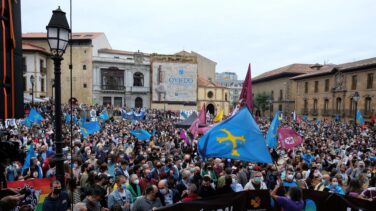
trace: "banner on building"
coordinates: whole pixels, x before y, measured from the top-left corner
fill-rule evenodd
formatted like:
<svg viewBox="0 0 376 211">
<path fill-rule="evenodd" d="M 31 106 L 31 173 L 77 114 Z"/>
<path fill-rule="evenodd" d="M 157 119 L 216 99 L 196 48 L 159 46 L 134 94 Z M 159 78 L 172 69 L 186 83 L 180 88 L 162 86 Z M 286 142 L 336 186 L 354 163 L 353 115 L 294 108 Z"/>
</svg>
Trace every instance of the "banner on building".
<svg viewBox="0 0 376 211">
<path fill-rule="evenodd" d="M 197 98 L 197 64 L 185 63 L 172 63 L 154 62 L 152 65 L 152 101 L 157 102 L 196 102 Z"/>
</svg>

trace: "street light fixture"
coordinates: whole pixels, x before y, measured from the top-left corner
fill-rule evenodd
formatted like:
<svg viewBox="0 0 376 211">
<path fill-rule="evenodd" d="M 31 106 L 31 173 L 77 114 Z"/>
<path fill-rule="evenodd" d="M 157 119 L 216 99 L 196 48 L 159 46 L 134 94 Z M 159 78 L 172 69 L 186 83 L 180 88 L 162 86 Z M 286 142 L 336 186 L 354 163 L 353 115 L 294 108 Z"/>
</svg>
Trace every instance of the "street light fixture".
<svg viewBox="0 0 376 211">
<path fill-rule="evenodd" d="M 54 81 L 55 89 L 55 144 L 56 155 L 55 156 L 56 170 L 56 179 L 60 181 L 63 188 L 65 188 L 64 173 L 64 159 L 63 151 L 62 130 L 62 123 L 61 100 L 61 63 L 62 57 L 65 51 L 69 41 L 69 36 L 71 31 L 67 20 L 64 12 L 59 7 L 54 11 L 49 23 L 46 28 L 47 30 L 47 37 L 50 48 L 52 55 L 52 59 L 54 62 L 54 73 L 55 77 Z"/>
<path fill-rule="evenodd" d="M 357 106 L 358 102 L 360 98 L 359 93 L 356 91 L 352 97 L 352 99 L 355 105 L 354 114 L 354 136 L 356 133 L 356 122 Z"/>
<path fill-rule="evenodd" d="M 30 78 L 30 82 L 32 86 L 32 106 L 34 103 L 34 84 L 35 80 L 34 75 L 31 75 Z"/>
</svg>

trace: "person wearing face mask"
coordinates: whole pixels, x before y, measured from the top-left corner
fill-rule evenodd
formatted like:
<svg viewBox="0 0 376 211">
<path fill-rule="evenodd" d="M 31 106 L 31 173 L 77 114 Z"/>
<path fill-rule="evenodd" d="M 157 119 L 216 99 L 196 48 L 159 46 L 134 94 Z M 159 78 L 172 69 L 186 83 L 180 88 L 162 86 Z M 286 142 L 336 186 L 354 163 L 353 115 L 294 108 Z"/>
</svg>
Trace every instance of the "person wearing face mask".
<svg viewBox="0 0 376 211">
<path fill-rule="evenodd" d="M 212 182 L 211 177 L 208 175 L 204 175 L 203 178 L 201 185 L 198 191 L 198 195 L 203 198 L 208 198 L 206 197 L 214 196 L 216 193 L 216 191 L 211 184 Z"/>
<path fill-rule="evenodd" d="M 286 175 L 286 177 L 284 181 L 283 182 L 283 186 L 286 188 L 294 187 L 298 187 L 299 186 L 297 182 L 295 181 L 294 180 L 294 174 L 291 170 L 287 170 Z"/>
<path fill-rule="evenodd" d="M 157 186 L 153 185 L 149 186 L 148 186 L 145 191 L 145 195 L 141 197 L 136 200 L 133 206 L 132 211 L 146 211 L 153 210 L 157 208 L 162 207 L 162 204 L 160 200 L 157 196 L 158 190 Z"/>
<path fill-rule="evenodd" d="M 343 189 L 338 182 L 337 178 L 333 177 L 331 183 L 326 186 L 326 188 L 330 191 L 328 192 L 335 193 L 342 195 L 345 195 L 345 193 Z"/>
<path fill-rule="evenodd" d="M 141 188 L 140 188 L 138 176 L 136 174 L 132 174 L 130 177 L 130 182 L 127 186 L 127 188 L 130 192 L 132 196 L 132 203 L 134 203 L 134 202 L 137 198 L 141 196 Z"/>
<path fill-rule="evenodd" d="M 268 189 L 266 185 L 263 181 L 262 173 L 260 172 L 255 172 L 254 174 L 254 178 L 250 179 L 250 181 L 245 185 L 244 190 L 266 190 Z"/>
<path fill-rule="evenodd" d="M 320 183 L 315 186 L 314 190 L 317 191 L 324 191 L 326 190 L 327 192 L 328 188 L 327 190 L 326 187 L 330 182 L 330 176 L 328 174 L 324 174 L 322 177 L 322 179 Z"/>
<path fill-rule="evenodd" d="M 169 189 L 168 185 L 167 180 L 160 180 L 158 184 L 159 192 L 157 195 L 157 197 L 159 197 L 163 206 L 170 205 L 179 201 L 179 194 L 176 189 L 176 192 L 172 191 L 174 190 Z"/>
<path fill-rule="evenodd" d="M 87 209 L 91 211 L 109 211 L 109 209 L 107 208 L 101 207 L 100 201 L 101 197 L 101 190 L 100 190 L 95 187 L 91 188 L 88 194 L 82 202 L 86 204 Z"/>
<path fill-rule="evenodd" d="M 236 174 L 232 174 L 231 177 L 232 177 L 232 181 L 231 188 L 236 192 L 244 191 L 243 190 L 243 186 L 238 182 L 238 178 Z"/>
<path fill-rule="evenodd" d="M 131 206 L 132 198 L 130 191 L 126 188 L 126 180 L 125 176 L 121 175 L 117 177 L 115 181 L 117 185 L 117 189 L 110 193 L 110 194 L 108 197 L 108 208 L 112 209 L 115 205 L 119 205 L 122 209 L 124 211 L 129 211 L 131 210 Z"/>
<path fill-rule="evenodd" d="M 190 171 L 186 169 L 182 171 L 182 177 L 181 181 L 178 182 L 176 186 L 177 190 L 178 190 L 180 195 L 186 190 L 188 185 L 191 181 L 190 179 L 191 175 Z"/>
<path fill-rule="evenodd" d="M 51 182 L 50 186 L 52 190 L 52 191 L 45 199 L 42 210 L 44 210 L 65 211 L 69 209 L 71 204 L 69 196 L 65 191 L 62 191 L 61 183 L 57 180 L 55 180 Z"/>
<path fill-rule="evenodd" d="M 129 177 L 129 174 L 127 169 L 128 163 L 128 161 L 124 160 L 122 160 L 121 163 L 121 165 L 116 168 L 115 172 L 115 176 L 119 176 L 122 175 L 128 177 Z"/>
</svg>

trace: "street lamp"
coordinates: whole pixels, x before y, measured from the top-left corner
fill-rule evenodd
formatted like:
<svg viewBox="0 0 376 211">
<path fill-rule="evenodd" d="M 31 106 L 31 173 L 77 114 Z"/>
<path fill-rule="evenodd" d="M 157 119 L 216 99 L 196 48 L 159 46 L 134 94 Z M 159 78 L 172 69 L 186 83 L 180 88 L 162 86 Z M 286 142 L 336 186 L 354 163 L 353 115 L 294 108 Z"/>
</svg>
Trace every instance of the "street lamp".
<svg viewBox="0 0 376 211">
<path fill-rule="evenodd" d="M 357 104 L 360 98 L 358 91 L 357 93 L 356 91 L 352 97 L 352 99 L 355 105 L 354 114 L 354 136 L 356 133 L 356 122 L 357 108 Z"/>
<path fill-rule="evenodd" d="M 70 28 L 64 12 L 59 7 L 54 11 L 49 23 L 46 28 L 47 30 L 47 38 L 50 48 L 52 55 L 52 59 L 54 62 L 54 73 L 55 77 L 54 81 L 55 89 L 55 145 L 56 154 L 55 156 L 56 170 L 56 179 L 60 181 L 63 188 L 65 188 L 64 173 L 64 158 L 63 151 L 62 130 L 62 123 L 61 100 L 61 60 L 69 41 Z"/>
<path fill-rule="evenodd" d="M 271 110 L 272 104 L 272 100 L 270 96 L 267 100 L 267 102 L 269 105 L 269 118 L 271 122 L 272 120 L 272 108 Z"/>
<path fill-rule="evenodd" d="M 53 92 L 54 90 L 53 89 L 55 85 L 54 83 L 54 79 L 51 79 L 51 84 L 52 92 L 52 98 L 51 96 L 52 100 L 54 97 L 53 96 L 54 96 Z"/>
<path fill-rule="evenodd" d="M 32 106 L 34 103 L 34 84 L 35 80 L 34 75 L 31 75 L 30 78 L 30 82 L 32 86 Z"/>
</svg>

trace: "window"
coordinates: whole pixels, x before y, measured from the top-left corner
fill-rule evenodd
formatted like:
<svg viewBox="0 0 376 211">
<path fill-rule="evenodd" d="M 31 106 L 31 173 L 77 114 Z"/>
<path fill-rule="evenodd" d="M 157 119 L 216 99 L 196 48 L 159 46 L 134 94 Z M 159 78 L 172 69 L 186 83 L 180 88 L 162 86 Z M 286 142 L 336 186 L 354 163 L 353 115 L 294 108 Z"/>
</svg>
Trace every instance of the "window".
<svg viewBox="0 0 376 211">
<path fill-rule="evenodd" d="M 144 83 L 144 75 L 142 73 L 138 72 L 136 72 L 133 77 L 134 81 L 133 87 L 134 86 L 145 86 L 143 85 Z"/>
<path fill-rule="evenodd" d="M 112 98 L 110 97 L 103 97 L 103 105 L 105 106 L 113 104 L 112 103 Z"/>
<path fill-rule="evenodd" d="M 350 99 L 350 112 L 351 114 L 355 114 L 355 103 L 351 97 Z"/>
<path fill-rule="evenodd" d="M 212 98 L 213 96 L 214 95 L 212 91 L 209 91 L 207 94 L 208 99 L 209 98 Z"/>
<path fill-rule="evenodd" d="M 27 81 L 25 75 L 23 78 L 23 91 L 27 91 Z"/>
<path fill-rule="evenodd" d="M 325 99 L 324 102 L 324 113 L 327 113 L 328 112 L 329 104 L 329 99 Z"/>
<path fill-rule="evenodd" d="M 45 92 L 45 79 L 43 78 L 41 78 L 41 92 Z"/>
<path fill-rule="evenodd" d="M 228 101 L 227 93 L 225 93 L 225 101 Z"/>
<path fill-rule="evenodd" d="M 371 97 L 366 97 L 365 100 L 365 114 L 370 114 L 372 112 L 371 107 L 372 103 L 371 105 Z"/>
<path fill-rule="evenodd" d="M 142 98 L 138 97 L 135 99 L 135 108 L 142 108 L 143 106 L 143 102 Z"/>
<path fill-rule="evenodd" d="M 45 72 L 44 64 L 44 60 L 40 59 L 40 73 L 44 74 Z"/>
<path fill-rule="evenodd" d="M 83 88 L 87 88 L 87 84 L 85 82 L 83 85 Z"/>
<path fill-rule="evenodd" d="M 280 92 L 280 96 L 279 99 L 282 100 L 283 98 L 283 90 L 281 88 Z"/>
<path fill-rule="evenodd" d="M 86 70 L 87 69 L 86 65 L 83 65 L 83 70 Z"/>
<path fill-rule="evenodd" d="M 270 104 L 271 108 L 270 106 L 270 109 L 272 113 L 274 112 L 274 108 L 273 104 Z"/>
<path fill-rule="evenodd" d="M 372 89 L 373 87 L 373 73 L 369 73 L 367 76 L 367 89 Z"/>
<path fill-rule="evenodd" d="M 357 86 L 357 75 L 353 75 L 352 77 L 352 81 L 351 88 L 352 90 L 356 90 Z"/>
<path fill-rule="evenodd" d="M 305 82 L 304 87 L 304 88 L 305 91 L 303 92 L 308 93 L 308 82 Z"/>
<path fill-rule="evenodd" d="M 316 94 L 318 91 L 318 87 L 319 83 L 320 82 L 316 81 L 315 80 L 314 91 Z"/>
<path fill-rule="evenodd" d="M 317 106 L 318 100 L 316 99 L 314 99 L 313 109 L 316 114 L 317 111 Z"/>
<path fill-rule="evenodd" d="M 325 92 L 328 92 L 329 90 L 329 79 L 326 79 L 325 82 Z"/>
<path fill-rule="evenodd" d="M 274 91 L 271 91 L 271 100 L 274 100 Z"/>
<path fill-rule="evenodd" d="M 336 111 L 337 113 L 341 112 L 342 108 L 342 102 L 341 98 L 338 97 L 336 100 Z"/>
<path fill-rule="evenodd" d="M 282 104 L 279 104 L 279 111 L 282 111 Z"/>
<path fill-rule="evenodd" d="M 123 101 L 122 97 L 114 97 L 114 106 L 119 107 L 123 106 L 122 105 L 122 99 Z"/>
<path fill-rule="evenodd" d="M 308 108 L 308 100 L 306 98 L 304 101 L 304 110 L 306 111 Z"/>
<path fill-rule="evenodd" d="M 101 80 L 102 90 L 120 90 L 124 89 L 124 70 L 120 70 L 116 68 L 109 68 L 107 69 L 101 69 Z"/>
</svg>

